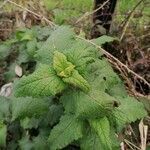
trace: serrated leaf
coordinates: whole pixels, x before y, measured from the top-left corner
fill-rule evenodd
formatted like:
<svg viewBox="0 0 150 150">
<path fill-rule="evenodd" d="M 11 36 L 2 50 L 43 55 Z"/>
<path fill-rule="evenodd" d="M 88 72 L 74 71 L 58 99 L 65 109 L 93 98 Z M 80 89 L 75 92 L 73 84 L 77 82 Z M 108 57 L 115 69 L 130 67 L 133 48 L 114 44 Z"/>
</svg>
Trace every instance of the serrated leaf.
<svg viewBox="0 0 150 150">
<path fill-rule="evenodd" d="M 0 123 L 0 147 L 5 147 L 6 146 L 6 142 L 7 130 L 7 126 L 1 122 Z"/>
<path fill-rule="evenodd" d="M 56 95 L 58 93 L 62 92 L 66 87 L 65 83 L 57 76 L 54 70 L 54 69 L 47 65 L 41 64 L 37 70 L 32 74 L 31 75 L 22 77 L 19 81 L 20 82 L 16 82 L 15 91 L 15 95 L 18 96 L 31 96 L 36 97 L 47 96 Z"/>
<path fill-rule="evenodd" d="M 87 129 L 87 132 L 81 140 L 80 146 L 81 148 L 81 150 L 104 150 L 102 149 L 103 147 L 99 137 L 96 132 L 92 129 Z"/>
<path fill-rule="evenodd" d="M 35 99 L 28 97 L 24 98 L 19 98 L 15 99 L 14 97 L 12 104 L 12 120 L 14 120 L 18 118 L 21 119 L 21 118 L 32 117 L 38 117 L 46 113 L 48 110 L 49 105 L 48 104 L 48 100 L 46 99 Z"/>
<path fill-rule="evenodd" d="M 34 38 L 34 34 L 33 30 L 26 29 L 24 28 L 25 29 L 21 29 L 16 32 L 16 38 L 20 41 L 29 41 L 33 39 Z"/>
<path fill-rule="evenodd" d="M 115 99 L 107 94 L 103 92 L 94 90 L 95 91 L 90 91 L 89 93 L 85 93 L 80 91 L 69 91 L 63 95 L 61 99 L 63 104 L 65 108 L 66 113 L 75 113 L 76 116 L 87 119 L 88 118 L 95 118 L 102 117 L 109 114 L 114 108 L 114 103 Z"/>
<path fill-rule="evenodd" d="M 115 87 L 116 85 L 121 83 L 121 81 L 117 75 L 113 70 L 109 63 L 105 59 L 99 60 L 101 59 L 96 59 L 95 62 L 92 63 L 88 66 L 87 71 L 88 69 L 87 77 L 88 79 L 87 80 L 90 84 L 93 87 L 91 88 L 97 89 L 103 91 L 108 91 L 109 94 L 109 90 L 113 89 L 114 85 Z"/>
<path fill-rule="evenodd" d="M 54 51 L 57 51 L 55 50 L 62 52 L 69 49 L 74 41 L 74 33 L 70 27 L 65 26 L 62 26 L 58 27 L 52 32 L 50 36 L 40 49 L 40 51 L 39 49 L 36 56 L 38 60 L 42 63 L 52 64 L 53 55 Z"/>
<path fill-rule="evenodd" d="M 107 117 L 105 117 L 100 119 L 90 120 L 89 122 L 91 126 L 95 131 L 98 135 L 102 144 L 103 148 L 101 149 L 106 150 L 112 150 L 112 142 L 110 136 L 110 125 L 108 120 Z"/>
<path fill-rule="evenodd" d="M 70 49 L 70 51 L 66 53 L 66 55 L 68 59 L 68 61 L 72 62 L 76 67 L 75 69 L 79 71 L 80 74 L 84 74 L 88 64 L 92 62 L 97 56 L 98 58 L 99 53 L 95 47 L 88 43 L 83 41 L 84 40 L 77 40 L 72 46 Z"/>
<path fill-rule="evenodd" d="M 55 71 L 56 71 L 58 76 L 63 77 L 67 78 L 65 77 L 69 77 L 71 76 L 73 71 L 75 67 L 73 64 L 68 61 L 67 62 L 67 58 L 64 54 L 57 51 L 54 52 L 53 63 L 53 67 Z"/>
<path fill-rule="evenodd" d="M 63 109 L 62 105 L 58 105 L 52 104 L 54 105 L 50 106 L 49 111 L 47 115 L 44 120 L 45 120 L 45 124 L 50 124 L 51 126 L 58 122 L 60 118 L 63 113 L 64 110 Z"/>
<path fill-rule="evenodd" d="M 0 120 L 2 120 L 8 118 L 10 115 L 10 100 L 4 97 L 0 96 Z"/>
<path fill-rule="evenodd" d="M 33 139 L 33 149 L 36 150 L 45 150 L 49 149 L 49 148 L 47 144 L 47 137 L 40 135 L 36 137 Z"/>
<path fill-rule="evenodd" d="M 33 148 L 33 143 L 34 142 L 30 141 L 29 136 L 26 136 L 22 138 L 19 142 L 19 146 L 21 150 L 32 150 Z"/>
<path fill-rule="evenodd" d="M 66 56 L 64 54 L 57 51 L 55 51 L 54 54 L 53 62 L 53 66 L 55 70 L 56 71 L 58 76 L 62 77 L 62 79 L 63 81 L 81 89 L 85 91 L 88 91 L 90 86 L 89 85 L 87 81 L 79 74 L 77 70 L 73 69 L 76 67 L 73 64 L 68 61 Z"/>
<path fill-rule="evenodd" d="M 75 140 L 77 140 L 82 137 L 82 131 L 83 123 L 79 120 L 73 115 L 66 115 L 62 117 L 61 118 L 59 124 L 56 125 L 52 130 L 49 137 L 48 142 L 49 140 L 50 149 L 52 150 L 61 149 L 65 147 L 69 144 Z"/>
<path fill-rule="evenodd" d="M 130 97 L 126 97 L 128 98 L 117 98 L 119 99 L 121 104 L 113 113 L 115 117 L 118 129 L 122 129 L 127 123 L 130 123 L 136 121 L 138 119 L 140 119 L 146 116 L 147 114 L 146 110 L 144 108 L 143 104 L 139 102 L 134 98 Z"/>
<path fill-rule="evenodd" d="M 102 45 L 106 43 L 107 42 L 111 42 L 115 40 L 115 38 L 114 37 L 106 36 L 108 35 L 104 35 L 96 39 L 92 40 L 92 42 L 96 43 L 94 44 Z"/>
<path fill-rule="evenodd" d="M 63 81 L 66 83 L 68 83 L 76 87 L 78 87 L 84 91 L 86 92 L 89 91 L 90 87 L 90 86 L 86 80 L 79 74 L 77 70 L 75 70 L 71 73 L 73 74 L 69 77 L 63 78 Z"/>
<path fill-rule="evenodd" d="M 0 44 L 0 60 L 4 60 L 9 54 L 11 52 L 11 48 L 10 45 L 5 44 L 1 43 L 3 44 Z"/>
<path fill-rule="evenodd" d="M 29 56 L 29 57 L 33 58 L 36 53 L 37 47 L 37 42 L 36 38 L 31 41 L 28 41 L 26 45 L 27 49 L 26 48 L 27 53 Z"/>
</svg>

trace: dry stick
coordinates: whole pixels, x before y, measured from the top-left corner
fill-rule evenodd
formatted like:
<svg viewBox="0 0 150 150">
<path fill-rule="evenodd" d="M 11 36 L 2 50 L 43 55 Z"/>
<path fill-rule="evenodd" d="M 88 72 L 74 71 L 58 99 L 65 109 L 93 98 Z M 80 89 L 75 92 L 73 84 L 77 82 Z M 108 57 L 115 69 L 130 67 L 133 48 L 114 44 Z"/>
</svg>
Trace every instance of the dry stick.
<svg viewBox="0 0 150 150">
<path fill-rule="evenodd" d="M 56 24 L 55 24 L 51 21 L 49 20 L 44 16 L 36 13 L 18 4 L 10 0 L 8 0 L 6 1 L 16 6 L 21 8 L 21 9 L 25 10 L 30 13 L 38 17 L 39 19 L 40 17 L 42 21 L 42 18 L 44 20 L 51 26 L 56 26 Z"/>
<path fill-rule="evenodd" d="M 101 50 L 106 56 L 112 58 L 114 60 L 123 67 L 130 73 L 132 74 L 141 80 L 150 87 L 150 83 L 149 83 L 142 77 L 133 71 L 120 61 L 115 57 L 105 50 L 100 46 L 89 40 L 83 38 L 79 36 L 76 36 L 76 37 L 85 41 L 88 43 L 89 43 L 93 45 L 97 48 Z"/>
<path fill-rule="evenodd" d="M 86 13 L 77 20 L 75 24 L 79 23 L 80 22 L 87 17 L 93 14 L 104 7 L 110 0 L 107 0 L 107 1 L 102 4 L 102 5 L 93 11 L 88 13 L 89 12 Z"/>
<path fill-rule="evenodd" d="M 130 22 L 130 21 L 134 14 L 134 12 L 136 9 L 144 0 L 140 0 L 135 6 L 128 16 L 124 25 L 122 33 L 120 38 L 120 42 L 122 40 L 124 36 L 128 26 Z"/>
<path fill-rule="evenodd" d="M 134 150 L 136 150 L 131 147 L 133 147 L 137 149 L 137 150 L 141 150 L 141 149 L 129 141 L 125 139 L 124 140 L 124 141 L 128 146 Z"/>
</svg>

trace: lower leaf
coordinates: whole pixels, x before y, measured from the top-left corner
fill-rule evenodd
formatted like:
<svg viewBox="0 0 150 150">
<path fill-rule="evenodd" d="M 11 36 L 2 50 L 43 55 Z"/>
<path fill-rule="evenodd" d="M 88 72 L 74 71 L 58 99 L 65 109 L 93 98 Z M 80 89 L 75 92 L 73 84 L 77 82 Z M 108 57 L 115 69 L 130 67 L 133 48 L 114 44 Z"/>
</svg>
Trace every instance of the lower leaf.
<svg viewBox="0 0 150 150">
<path fill-rule="evenodd" d="M 65 147 L 69 144 L 75 140 L 77 140 L 82 137 L 82 132 L 83 122 L 82 122 L 79 120 L 73 115 L 63 115 L 65 116 L 61 117 L 59 124 L 54 127 L 51 132 L 48 140 L 49 141 L 50 149 L 53 150 L 61 149 Z"/>
<path fill-rule="evenodd" d="M 91 126 L 95 131 L 98 135 L 102 144 L 103 148 L 103 150 L 112 150 L 112 143 L 110 135 L 110 125 L 108 120 L 107 117 L 105 117 L 100 119 L 90 120 L 89 122 Z"/>
</svg>

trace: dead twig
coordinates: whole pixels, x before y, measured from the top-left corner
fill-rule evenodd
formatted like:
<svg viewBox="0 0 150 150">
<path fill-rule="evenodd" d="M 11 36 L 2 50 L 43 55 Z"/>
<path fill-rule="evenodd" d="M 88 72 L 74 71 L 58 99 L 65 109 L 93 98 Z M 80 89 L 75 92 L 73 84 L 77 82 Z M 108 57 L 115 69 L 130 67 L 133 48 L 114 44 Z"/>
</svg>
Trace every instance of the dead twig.
<svg viewBox="0 0 150 150">
<path fill-rule="evenodd" d="M 36 13 L 18 4 L 10 0 L 8 0 L 6 1 L 26 11 L 34 15 L 42 20 L 46 21 L 50 26 L 56 26 L 56 24 L 55 24 L 44 16 Z"/>
<path fill-rule="evenodd" d="M 105 2 L 99 7 L 93 11 L 91 12 L 87 12 L 77 20 L 75 24 L 76 24 L 82 21 L 82 20 L 95 13 L 104 7 L 110 0 L 108 0 Z"/>
<path fill-rule="evenodd" d="M 97 48 L 101 50 L 106 56 L 112 59 L 118 63 L 118 65 L 119 65 L 127 70 L 129 74 L 130 73 L 133 74 L 135 76 L 146 84 L 150 87 L 150 83 L 147 83 L 149 82 L 145 80 L 147 79 L 145 79 L 139 75 L 129 68 L 119 60 L 111 54 L 105 50 L 100 46 L 96 44 L 90 40 L 85 39 L 79 36 L 76 36 L 76 37 L 85 41 L 88 43 L 92 44 L 93 45 Z"/>
<path fill-rule="evenodd" d="M 121 42 L 126 32 L 127 28 L 129 25 L 130 21 L 132 18 L 136 9 L 144 0 L 140 0 L 135 6 L 126 19 L 125 24 L 124 22 L 122 33 L 120 37 L 120 40 Z"/>
<path fill-rule="evenodd" d="M 141 142 L 141 150 L 146 150 L 147 136 L 148 131 L 148 127 L 146 124 L 145 126 L 142 119 L 139 125 L 139 127 Z"/>
<path fill-rule="evenodd" d="M 124 142 L 133 150 L 135 150 L 136 147 L 137 150 L 141 150 L 141 149 L 129 141 L 125 139 L 124 138 Z M 133 147 L 134 147 L 134 148 L 133 149 Z"/>
</svg>

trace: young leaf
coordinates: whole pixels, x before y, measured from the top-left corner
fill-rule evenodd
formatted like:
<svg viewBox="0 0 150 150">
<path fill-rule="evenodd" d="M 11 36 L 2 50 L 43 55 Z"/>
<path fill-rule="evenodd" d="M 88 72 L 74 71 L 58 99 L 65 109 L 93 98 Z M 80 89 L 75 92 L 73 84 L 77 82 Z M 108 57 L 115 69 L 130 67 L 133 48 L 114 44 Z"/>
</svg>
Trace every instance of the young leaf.
<svg viewBox="0 0 150 150">
<path fill-rule="evenodd" d="M 86 80 L 79 74 L 77 70 L 75 70 L 71 73 L 73 74 L 69 77 L 63 78 L 63 81 L 72 85 L 76 87 L 78 87 L 84 91 L 86 92 L 89 91 L 90 87 L 90 86 Z"/>
<path fill-rule="evenodd" d="M 125 125 L 125 124 L 133 122 L 146 116 L 147 114 L 147 113 L 142 103 L 139 102 L 135 99 L 131 97 L 126 97 L 128 98 L 118 98 L 120 101 L 121 105 L 113 112 L 114 116 L 114 117 L 116 120 L 117 125 L 118 129 L 122 129 Z"/>
<path fill-rule="evenodd" d="M 1 122 L 0 123 L 0 147 L 2 147 L 6 146 L 6 142 L 7 130 L 7 126 Z"/>
<path fill-rule="evenodd" d="M 65 83 L 57 76 L 54 70 L 54 69 L 47 65 L 43 65 L 45 64 L 39 66 L 39 69 L 32 74 L 26 77 L 25 76 L 19 80 L 20 81 L 16 83 L 15 90 L 15 95 L 18 96 L 31 96 L 36 97 L 47 96 L 56 95 L 58 93 L 62 92 L 66 87 Z"/>
<path fill-rule="evenodd" d="M 60 120 L 59 124 L 54 127 L 51 132 L 48 140 L 50 145 L 50 149 L 53 150 L 61 149 L 65 147 L 69 144 L 75 140 L 77 140 L 82 137 L 82 132 L 83 122 L 79 120 L 73 115 L 69 114 L 71 115 L 64 115 Z"/>
<path fill-rule="evenodd" d="M 88 118 L 94 118 L 106 116 L 108 114 L 114 109 L 114 103 L 115 99 L 107 94 L 103 92 L 95 90 L 93 91 L 88 92 L 90 93 L 86 93 L 79 91 L 69 91 L 65 94 L 63 95 L 61 99 L 63 104 L 65 108 L 66 113 L 75 113 L 76 116 L 87 119 Z"/>
<path fill-rule="evenodd" d="M 108 120 L 107 117 L 105 117 L 100 119 L 90 120 L 89 122 L 91 126 L 95 131 L 98 135 L 103 146 L 103 148 L 101 149 L 106 150 L 112 150 L 112 142 L 110 136 L 110 125 Z"/>
<path fill-rule="evenodd" d="M 49 106 L 48 104 L 48 100 L 46 99 L 35 99 L 28 97 L 24 98 L 21 98 L 13 99 L 12 106 L 12 120 L 14 120 L 18 118 L 22 118 L 31 117 L 38 117 L 44 114 L 48 111 Z"/>
<path fill-rule="evenodd" d="M 64 54 L 57 51 L 55 51 L 54 54 L 53 62 L 53 66 L 55 70 L 56 71 L 58 76 L 62 77 L 64 82 L 68 83 L 75 86 L 76 87 L 78 87 L 85 91 L 88 91 L 89 89 L 89 85 L 87 81 L 79 74 L 77 70 L 73 69 L 76 67 L 73 64 L 68 61 L 67 62 L 67 58 Z"/>
<path fill-rule="evenodd" d="M 67 78 L 65 77 L 69 77 L 71 76 L 73 71 L 75 67 L 73 64 L 68 61 L 67 62 L 67 58 L 64 54 L 57 51 L 54 52 L 53 63 L 53 67 L 55 71 L 56 71 L 58 76 L 63 77 Z"/>
</svg>

